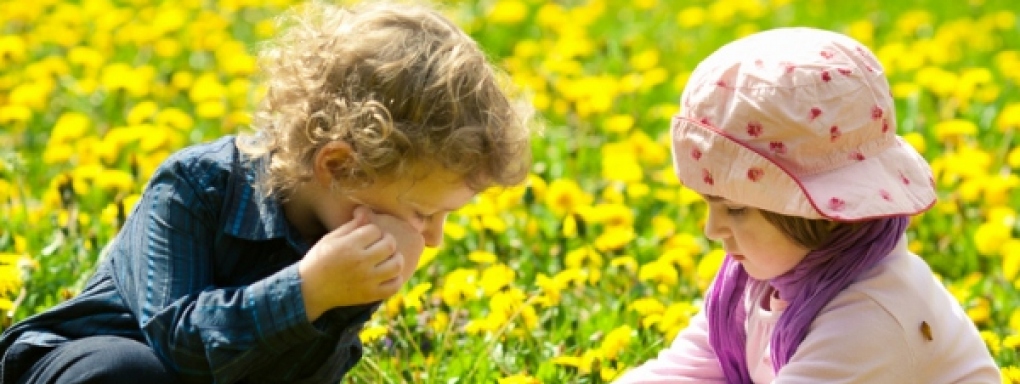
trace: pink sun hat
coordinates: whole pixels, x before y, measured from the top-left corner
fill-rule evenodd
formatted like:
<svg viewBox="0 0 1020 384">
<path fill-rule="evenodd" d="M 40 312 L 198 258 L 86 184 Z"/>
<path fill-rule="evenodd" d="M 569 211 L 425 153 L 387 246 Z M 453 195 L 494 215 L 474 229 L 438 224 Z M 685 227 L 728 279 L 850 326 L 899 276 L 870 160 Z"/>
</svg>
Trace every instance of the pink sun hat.
<svg viewBox="0 0 1020 384">
<path fill-rule="evenodd" d="M 701 194 L 722 197 L 733 202 L 786 215 L 838 221 L 857 221 L 923 212 L 934 204 L 936 197 L 931 169 L 925 159 L 896 134 L 895 106 L 882 67 L 873 54 L 859 42 L 838 33 L 808 28 L 781 28 L 750 35 L 723 46 L 699 64 L 693 72 L 682 95 L 682 110 L 672 120 L 673 163 L 681 183 Z"/>
</svg>

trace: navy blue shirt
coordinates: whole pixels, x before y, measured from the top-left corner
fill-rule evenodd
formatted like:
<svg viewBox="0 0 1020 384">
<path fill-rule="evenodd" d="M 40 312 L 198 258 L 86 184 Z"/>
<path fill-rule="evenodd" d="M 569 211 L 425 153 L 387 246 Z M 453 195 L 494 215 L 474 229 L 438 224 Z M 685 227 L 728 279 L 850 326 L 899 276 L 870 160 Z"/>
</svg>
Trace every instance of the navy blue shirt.
<svg viewBox="0 0 1020 384">
<path fill-rule="evenodd" d="M 357 334 L 379 304 L 330 309 L 313 324 L 307 320 L 296 263 L 310 248 L 286 219 L 277 199 L 264 196 L 254 188 L 260 162 L 246 162 L 235 146 L 235 137 L 228 136 L 210 143 L 190 147 L 173 154 L 156 170 L 137 204 L 82 292 L 72 299 L 14 325 L 0 337 L 0 382 L 13 383 L 41 355 L 64 342 L 94 335 L 117 335 L 146 342 L 167 365 L 189 383 L 337 383 L 360 358 L 363 350 Z"/>
</svg>

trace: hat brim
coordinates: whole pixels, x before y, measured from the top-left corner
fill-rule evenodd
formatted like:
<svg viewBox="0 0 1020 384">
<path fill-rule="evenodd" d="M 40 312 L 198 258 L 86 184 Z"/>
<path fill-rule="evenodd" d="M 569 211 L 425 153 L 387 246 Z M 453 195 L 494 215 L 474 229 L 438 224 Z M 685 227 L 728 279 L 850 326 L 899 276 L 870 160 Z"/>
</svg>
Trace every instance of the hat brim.
<svg viewBox="0 0 1020 384">
<path fill-rule="evenodd" d="M 739 204 L 791 216 L 847 222 L 862 221 L 885 217 L 918 214 L 934 205 L 936 198 L 930 167 L 925 159 L 899 137 L 886 148 L 866 158 L 854 161 L 836 169 L 799 177 L 773 160 L 773 156 L 784 156 L 780 153 L 763 153 L 742 143 L 722 131 L 693 120 L 676 116 L 672 125 L 674 170 L 683 184 L 701 194 L 721 197 Z"/>
</svg>

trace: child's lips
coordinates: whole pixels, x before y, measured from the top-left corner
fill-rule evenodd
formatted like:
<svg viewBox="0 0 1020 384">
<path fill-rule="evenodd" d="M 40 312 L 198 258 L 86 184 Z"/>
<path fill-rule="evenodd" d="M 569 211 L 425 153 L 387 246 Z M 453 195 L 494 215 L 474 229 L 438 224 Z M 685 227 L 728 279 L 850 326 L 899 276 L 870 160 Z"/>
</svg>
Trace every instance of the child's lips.
<svg viewBox="0 0 1020 384">
<path fill-rule="evenodd" d="M 743 261 L 746 259 L 745 256 L 738 254 L 731 254 L 731 256 L 734 260 L 739 261 Z"/>
</svg>

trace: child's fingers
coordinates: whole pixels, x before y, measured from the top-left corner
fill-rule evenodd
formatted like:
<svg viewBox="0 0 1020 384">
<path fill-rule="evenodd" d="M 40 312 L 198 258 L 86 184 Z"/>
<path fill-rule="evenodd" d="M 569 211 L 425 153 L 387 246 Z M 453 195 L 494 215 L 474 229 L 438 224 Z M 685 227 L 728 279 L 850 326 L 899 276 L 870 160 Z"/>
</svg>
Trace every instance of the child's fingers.
<svg viewBox="0 0 1020 384">
<path fill-rule="evenodd" d="M 399 276 L 397 276 L 381 282 L 378 286 L 379 294 L 385 298 L 391 296 L 398 292 L 403 283 Z"/>
<path fill-rule="evenodd" d="M 396 252 L 391 254 L 385 259 L 375 265 L 373 272 L 380 281 L 383 281 L 399 277 L 403 267 L 403 256 L 398 252 Z"/>
<path fill-rule="evenodd" d="M 383 232 L 379 229 L 381 235 L 379 239 L 365 248 L 365 252 L 367 256 L 366 261 L 372 265 L 378 266 L 392 256 L 397 250 L 397 242 L 392 234 Z M 376 227 L 374 226 L 366 226 L 369 227 Z"/>
<path fill-rule="evenodd" d="M 345 236 L 350 243 L 349 244 L 356 250 L 367 250 L 383 239 L 386 234 L 381 229 L 374 225 L 363 225 L 356 228 Z"/>
<path fill-rule="evenodd" d="M 352 215 L 353 218 L 334 230 L 328 233 L 324 237 L 334 236 L 341 237 L 346 235 L 352 232 L 356 229 L 374 221 L 372 212 L 369 208 L 359 205 L 354 208 Z"/>
</svg>

